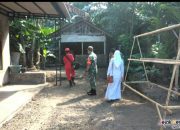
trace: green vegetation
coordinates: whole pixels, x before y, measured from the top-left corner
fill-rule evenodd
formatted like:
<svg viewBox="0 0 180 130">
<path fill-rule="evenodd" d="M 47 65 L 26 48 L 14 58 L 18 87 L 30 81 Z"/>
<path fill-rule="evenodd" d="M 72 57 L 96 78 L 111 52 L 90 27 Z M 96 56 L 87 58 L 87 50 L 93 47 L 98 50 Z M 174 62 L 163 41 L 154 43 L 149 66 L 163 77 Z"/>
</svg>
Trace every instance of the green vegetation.
<svg viewBox="0 0 180 130">
<path fill-rule="evenodd" d="M 121 50 L 124 55 L 125 63 L 127 67 L 127 58 L 129 57 L 132 44 L 133 40 L 133 36 L 150 31 L 152 31 L 160 28 L 179 23 L 180 19 L 180 2 L 70 2 L 72 5 L 89 13 L 91 20 L 97 27 L 101 28 L 108 33 L 112 35 L 113 38 L 116 42 L 111 45 L 115 46 L 120 43 L 122 48 Z M 54 31 L 54 25 L 52 21 L 48 20 L 45 22 L 28 19 L 30 20 L 19 20 L 21 21 L 13 20 L 14 24 L 11 25 L 10 29 L 15 30 L 16 35 L 13 36 L 19 36 L 19 39 L 16 37 L 11 37 L 11 41 L 15 41 L 14 38 L 17 40 L 22 39 L 16 43 L 21 43 L 24 48 L 27 47 L 34 51 L 35 51 L 37 47 L 37 53 L 41 47 L 44 51 L 44 58 L 46 55 L 48 51 L 49 53 L 48 47 L 52 42 L 45 37 L 50 33 Z M 177 50 L 177 39 L 172 32 L 166 32 L 151 36 L 144 37 L 139 39 L 142 52 L 144 57 L 153 58 L 172 58 L 176 56 Z M 146 63 L 148 75 L 154 80 L 167 75 L 169 81 L 170 74 L 172 72 L 170 71 L 171 67 L 167 66 L 162 67 L 158 64 Z M 140 75 L 139 79 L 145 78 L 142 63 L 134 63 L 131 65 L 130 72 L 131 77 L 127 78 L 134 78 L 133 74 Z M 138 46 L 135 46 L 133 53 L 133 57 L 136 58 L 140 57 Z M 31 58 L 30 67 L 36 65 Z M 11 27 L 16 27 L 12 29 Z"/>
<path fill-rule="evenodd" d="M 107 2 L 103 5 L 106 5 L 106 8 L 102 8 L 101 2 L 92 2 L 88 3 L 80 2 L 72 2 L 73 5 L 82 9 L 84 3 L 84 10 L 89 3 L 89 8 L 88 12 L 89 12 L 91 16 L 91 20 L 99 27 L 105 30 L 106 32 L 110 33 L 117 42 L 113 45 L 121 44 L 122 48 L 121 50 L 124 55 L 125 59 L 125 63 L 127 67 L 127 59 L 129 56 L 133 41 L 133 36 L 150 31 L 152 31 L 160 28 L 179 23 L 180 19 L 180 2 Z M 142 50 L 143 56 L 149 58 L 167 58 L 172 59 L 177 53 L 177 39 L 172 32 L 165 32 L 158 35 L 144 37 L 139 39 Z M 149 63 L 146 63 L 148 75 L 152 80 L 157 80 L 161 77 L 168 77 L 168 79 L 164 81 L 169 81 L 171 70 L 172 66 L 161 65 Z M 132 62 L 130 70 L 129 78 L 135 78 L 139 74 L 138 78 L 140 79 L 145 78 L 142 63 Z M 133 58 L 139 58 L 140 56 L 138 46 L 135 46 L 133 53 Z M 176 31 L 178 35 L 178 30 L 176 30 Z"/>
<path fill-rule="evenodd" d="M 40 58 L 41 56 L 44 60 L 48 55 L 47 47 L 53 42 L 51 40 L 46 37 L 51 33 L 55 31 L 53 21 L 48 20 L 26 19 L 14 19 L 10 21 L 10 47 L 11 51 L 14 51 L 24 53 L 26 52 L 23 57 L 23 65 L 28 67 L 31 68 L 35 68 L 33 67 L 39 68 L 40 66 Z M 42 53 L 40 53 L 40 50 L 42 50 Z"/>
</svg>

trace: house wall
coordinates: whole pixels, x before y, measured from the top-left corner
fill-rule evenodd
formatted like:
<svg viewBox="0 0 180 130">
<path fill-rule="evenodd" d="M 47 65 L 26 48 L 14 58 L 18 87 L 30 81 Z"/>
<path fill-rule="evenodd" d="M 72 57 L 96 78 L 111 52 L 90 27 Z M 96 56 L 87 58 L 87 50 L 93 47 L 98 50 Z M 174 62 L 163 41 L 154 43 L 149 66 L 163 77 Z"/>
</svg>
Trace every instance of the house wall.
<svg viewBox="0 0 180 130">
<path fill-rule="evenodd" d="M 1 44 L 2 48 L 2 69 L 0 71 L 0 86 L 2 86 L 6 84 L 7 82 L 8 84 L 8 67 L 10 64 L 10 56 L 9 41 L 9 26 L 8 17 L 5 16 L 0 14 L 0 32 L 1 36 L 0 40 L 1 40 L 0 42 L 2 45 Z"/>
</svg>

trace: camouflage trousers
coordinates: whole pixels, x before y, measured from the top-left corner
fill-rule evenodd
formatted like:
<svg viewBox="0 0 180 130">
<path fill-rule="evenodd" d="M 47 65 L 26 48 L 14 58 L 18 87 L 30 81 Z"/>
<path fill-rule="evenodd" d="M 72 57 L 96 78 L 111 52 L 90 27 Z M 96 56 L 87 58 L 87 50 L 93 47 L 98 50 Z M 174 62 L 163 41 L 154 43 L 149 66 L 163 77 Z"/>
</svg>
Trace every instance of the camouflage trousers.
<svg viewBox="0 0 180 130">
<path fill-rule="evenodd" d="M 91 89 L 97 90 L 96 89 L 96 74 L 92 73 L 89 73 L 88 76 L 89 81 Z"/>
</svg>

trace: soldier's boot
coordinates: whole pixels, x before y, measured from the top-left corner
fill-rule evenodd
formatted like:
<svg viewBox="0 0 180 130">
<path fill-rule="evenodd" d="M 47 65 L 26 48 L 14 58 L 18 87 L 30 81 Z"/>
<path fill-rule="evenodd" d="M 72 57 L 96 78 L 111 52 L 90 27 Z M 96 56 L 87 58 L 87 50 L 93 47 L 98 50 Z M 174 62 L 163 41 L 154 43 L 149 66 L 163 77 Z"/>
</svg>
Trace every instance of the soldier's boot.
<svg viewBox="0 0 180 130">
<path fill-rule="evenodd" d="M 89 94 L 87 95 L 96 95 L 96 90 L 95 89 L 91 89 L 91 91 L 87 93 Z"/>
<path fill-rule="evenodd" d="M 92 93 L 92 89 L 86 93 L 88 94 L 88 95 Z"/>
</svg>

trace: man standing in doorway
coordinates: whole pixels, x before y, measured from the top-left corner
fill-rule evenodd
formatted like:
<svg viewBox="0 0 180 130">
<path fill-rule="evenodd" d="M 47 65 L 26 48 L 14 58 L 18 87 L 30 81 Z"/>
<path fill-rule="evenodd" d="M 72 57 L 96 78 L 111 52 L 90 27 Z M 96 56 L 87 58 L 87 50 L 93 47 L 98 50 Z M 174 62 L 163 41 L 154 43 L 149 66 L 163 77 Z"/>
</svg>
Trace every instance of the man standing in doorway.
<svg viewBox="0 0 180 130">
<path fill-rule="evenodd" d="M 87 50 L 88 51 L 88 55 L 89 55 L 87 59 L 86 66 L 86 70 L 84 74 L 84 78 L 88 72 L 88 76 L 90 84 L 91 90 L 88 92 L 86 93 L 89 95 L 96 95 L 96 82 L 97 66 L 97 56 L 93 51 L 93 47 L 91 46 L 89 46 Z"/>
</svg>

